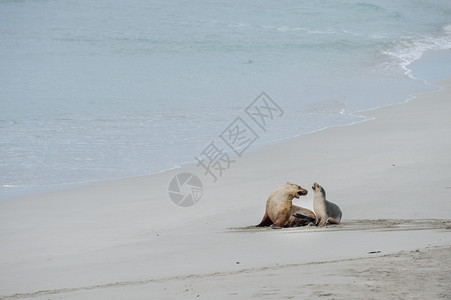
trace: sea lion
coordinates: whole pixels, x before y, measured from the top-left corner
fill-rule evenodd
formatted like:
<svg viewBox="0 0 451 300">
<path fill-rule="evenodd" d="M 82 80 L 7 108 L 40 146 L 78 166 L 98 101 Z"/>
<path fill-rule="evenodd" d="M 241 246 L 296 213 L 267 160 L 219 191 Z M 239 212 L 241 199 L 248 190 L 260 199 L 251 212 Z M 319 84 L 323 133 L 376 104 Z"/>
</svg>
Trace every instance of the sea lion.
<svg viewBox="0 0 451 300">
<path fill-rule="evenodd" d="M 342 216 L 342 212 L 338 205 L 326 200 L 326 194 L 324 189 L 319 184 L 315 182 L 312 187 L 314 194 L 314 198 L 313 203 L 314 211 L 316 215 L 316 225 L 320 227 L 324 226 L 328 223 L 335 224 L 339 224 L 341 220 Z"/>
<path fill-rule="evenodd" d="M 266 210 L 263 218 L 261 222 L 257 227 L 271 226 L 273 228 L 293 227 L 307 225 L 306 222 L 314 221 L 316 218 L 315 214 L 310 210 L 298 206 L 292 205 L 293 198 L 298 198 L 308 193 L 308 191 L 295 184 L 287 183 L 271 193 L 266 203 Z M 295 217 L 294 215 L 299 215 L 299 217 Z"/>
</svg>

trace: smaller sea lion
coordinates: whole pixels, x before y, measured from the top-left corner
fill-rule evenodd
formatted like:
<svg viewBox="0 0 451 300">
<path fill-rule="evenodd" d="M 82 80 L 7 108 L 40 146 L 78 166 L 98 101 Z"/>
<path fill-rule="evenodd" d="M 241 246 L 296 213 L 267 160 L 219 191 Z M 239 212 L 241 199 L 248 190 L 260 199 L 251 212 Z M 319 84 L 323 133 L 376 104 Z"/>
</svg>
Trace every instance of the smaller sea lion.
<svg viewBox="0 0 451 300">
<path fill-rule="evenodd" d="M 338 205 L 326 200 L 326 193 L 324 189 L 319 184 L 315 182 L 312 187 L 314 194 L 314 198 L 313 203 L 314 211 L 316 215 L 316 225 L 320 227 L 324 226 L 328 223 L 335 224 L 339 224 L 341 220 L 342 216 L 342 212 Z"/>
</svg>

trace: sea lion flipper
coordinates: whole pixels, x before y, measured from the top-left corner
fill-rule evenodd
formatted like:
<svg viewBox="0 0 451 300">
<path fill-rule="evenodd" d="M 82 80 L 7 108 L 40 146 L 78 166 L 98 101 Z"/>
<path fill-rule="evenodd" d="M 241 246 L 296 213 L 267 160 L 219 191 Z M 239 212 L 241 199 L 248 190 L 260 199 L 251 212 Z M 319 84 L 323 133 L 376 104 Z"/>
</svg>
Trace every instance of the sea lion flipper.
<svg viewBox="0 0 451 300">
<path fill-rule="evenodd" d="M 313 224 L 316 220 L 315 219 L 308 216 L 303 215 L 299 213 L 297 213 L 292 215 L 296 218 L 297 218 L 311 222 L 313 222 Z"/>
<path fill-rule="evenodd" d="M 273 223 L 265 211 L 265 214 L 261 222 L 259 222 L 261 223 L 255 226 L 257 227 L 264 227 L 272 225 L 272 223 Z"/>
</svg>

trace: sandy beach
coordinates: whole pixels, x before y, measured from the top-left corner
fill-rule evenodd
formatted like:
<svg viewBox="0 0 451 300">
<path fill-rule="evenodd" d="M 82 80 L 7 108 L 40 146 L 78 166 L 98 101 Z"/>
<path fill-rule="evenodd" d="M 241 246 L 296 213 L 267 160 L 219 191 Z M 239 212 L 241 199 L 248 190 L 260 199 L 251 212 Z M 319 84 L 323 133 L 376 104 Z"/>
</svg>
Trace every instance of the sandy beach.
<svg viewBox="0 0 451 300">
<path fill-rule="evenodd" d="M 418 95 L 409 102 L 364 112 L 371 120 L 348 126 L 329 128 L 237 157 L 228 170 L 215 183 L 196 166 L 141 177 L 97 183 L 76 188 L 0 201 L 0 299 L 227 299 L 309 299 L 449 299 L 451 295 L 451 118 L 451 79 L 437 83 L 442 91 Z M 251 227 L 261 222 L 268 194 L 286 182 L 293 182 L 309 190 L 309 194 L 292 202 L 297 205 L 313 209 L 311 184 L 316 181 L 325 188 L 329 200 L 338 204 L 343 212 L 343 223 L 325 228 L 305 227 L 276 230 Z M 168 186 L 173 177 L 184 172 L 196 173 L 203 182 L 203 193 L 199 203 L 182 209 L 169 199 Z"/>
</svg>

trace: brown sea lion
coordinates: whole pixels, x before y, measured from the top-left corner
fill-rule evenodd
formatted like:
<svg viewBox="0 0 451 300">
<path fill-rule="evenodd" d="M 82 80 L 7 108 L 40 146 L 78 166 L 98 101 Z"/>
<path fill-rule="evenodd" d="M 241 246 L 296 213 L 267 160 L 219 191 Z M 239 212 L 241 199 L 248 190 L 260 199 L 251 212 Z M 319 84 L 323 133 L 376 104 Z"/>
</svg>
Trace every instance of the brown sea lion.
<svg viewBox="0 0 451 300">
<path fill-rule="evenodd" d="M 312 222 L 316 217 L 312 211 L 292 204 L 293 198 L 298 198 L 308 193 L 308 191 L 295 184 L 287 183 L 271 193 L 266 203 L 266 210 L 262 220 L 258 227 L 270 226 L 273 228 L 279 228 L 301 226 L 307 225 L 306 222 Z M 298 215 L 300 217 L 295 217 L 294 215 Z"/>
</svg>

